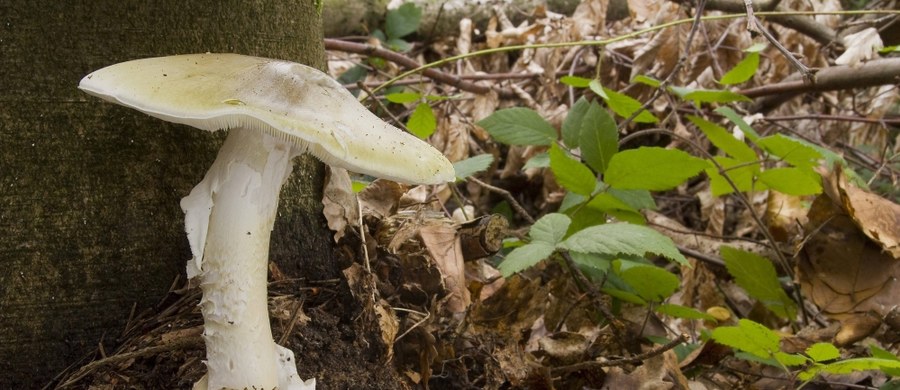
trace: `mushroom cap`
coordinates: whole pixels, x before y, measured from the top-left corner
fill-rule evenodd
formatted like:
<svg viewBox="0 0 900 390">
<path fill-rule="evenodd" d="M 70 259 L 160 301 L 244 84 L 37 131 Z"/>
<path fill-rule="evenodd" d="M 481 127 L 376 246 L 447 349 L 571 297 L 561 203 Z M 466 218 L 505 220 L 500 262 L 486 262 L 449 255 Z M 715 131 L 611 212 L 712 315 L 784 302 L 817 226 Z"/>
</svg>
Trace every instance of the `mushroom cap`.
<svg viewBox="0 0 900 390">
<path fill-rule="evenodd" d="M 234 54 L 213 54 L 207 53 L 140 59 L 117 64 L 95 71 L 82 79 L 79 88 L 92 95 L 132 108 L 161 119 L 210 131 L 240 127 L 251 128 L 290 142 L 328 164 L 364 174 L 414 184 L 437 184 L 455 180 L 455 172 L 449 161 L 437 150 L 425 142 L 386 123 L 370 112 L 352 95 L 335 80 L 319 70 L 298 63 Z"/>
</svg>

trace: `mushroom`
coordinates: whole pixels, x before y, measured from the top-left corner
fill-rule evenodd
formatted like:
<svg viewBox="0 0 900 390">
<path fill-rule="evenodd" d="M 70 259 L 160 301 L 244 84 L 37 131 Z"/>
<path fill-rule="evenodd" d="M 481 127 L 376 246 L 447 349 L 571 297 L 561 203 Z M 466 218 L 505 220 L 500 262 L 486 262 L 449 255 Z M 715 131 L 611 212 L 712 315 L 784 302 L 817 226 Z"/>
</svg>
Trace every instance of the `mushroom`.
<svg viewBox="0 0 900 390">
<path fill-rule="evenodd" d="M 193 257 L 187 264 L 188 278 L 198 277 L 203 294 L 200 304 L 204 320 L 207 374 L 194 388 L 225 389 L 314 389 L 315 379 L 300 381 L 292 351 L 275 344 L 271 333 L 267 307 L 267 273 L 269 242 L 275 219 L 280 190 L 292 169 L 292 158 L 308 151 L 326 164 L 377 177 L 415 184 L 438 184 L 455 180 L 453 167 L 443 155 L 428 144 L 380 120 L 331 77 L 311 67 L 291 62 L 232 54 L 193 54 L 128 61 L 95 71 L 82 79 L 79 88 L 92 95 L 135 109 L 158 118 L 206 130 L 231 129 L 217 157 L 202 181 L 181 201 L 187 233 Z"/>
</svg>

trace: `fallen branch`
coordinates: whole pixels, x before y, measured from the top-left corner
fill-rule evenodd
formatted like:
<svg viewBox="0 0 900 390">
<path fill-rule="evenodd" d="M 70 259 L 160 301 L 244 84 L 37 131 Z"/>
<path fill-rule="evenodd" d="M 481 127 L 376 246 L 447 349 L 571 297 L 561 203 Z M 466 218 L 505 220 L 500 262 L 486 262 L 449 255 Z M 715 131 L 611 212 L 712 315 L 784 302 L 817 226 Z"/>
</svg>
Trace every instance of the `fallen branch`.
<svg viewBox="0 0 900 390">
<path fill-rule="evenodd" d="M 835 43 L 840 43 L 836 32 L 830 28 L 817 22 L 812 18 L 803 16 L 789 15 L 782 16 L 766 16 L 764 20 L 776 23 L 799 32 L 810 37 L 823 45 L 827 45 Z M 746 13 L 746 5 L 744 0 L 709 0 L 706 5 L 707 10 L 714 10 L 732 13 Z M 759 12 L 767 11 L 784 12 L 792 11 L 784 6 L 777 5 L 780 1 L 769 0 L 767 1 L 753 1 L 753 9 Z M 676 3 L 688 3 L 688 0 L 675 0 Z"/>
<path fill-rule="evenodd" d="M 900 58 L 888 58 L 869 61 L 857 67 L 849 66 L 835 66 L 822 69 L 816 74 L 816 84 L 805 84 L 799 74 L 793 74 L 777 84 L 765 85 L 738 91 L 739 93 L 751 98 L 760 98 L 750 110 L 752 112 L 766 112 L 776 107 L 785 101 L 801 93 L 872 87 L 882 85 L 900 83 Z"/>
<path fill-rule="evenodd" d="M 368 56 L 381 58 L 397 64 L 406 69 L 415 69 L 422 66 L 418 62 L 400 53 L 378 47 L 372 45 L 335 39 L 324 38 L 325 49 L 366 55 Z M 452 86 L 464 91 L 480 94 L 485 94 L 491 91 L 491 87 L 475 84 L 455 75 L 449 74 L 433 68 L 422 70 L 422 75 L 444 84 Z M 514 91 L 498 88 L 494 89 L 501 97 L 510 98 L 515 96 Z"/>
</svg>

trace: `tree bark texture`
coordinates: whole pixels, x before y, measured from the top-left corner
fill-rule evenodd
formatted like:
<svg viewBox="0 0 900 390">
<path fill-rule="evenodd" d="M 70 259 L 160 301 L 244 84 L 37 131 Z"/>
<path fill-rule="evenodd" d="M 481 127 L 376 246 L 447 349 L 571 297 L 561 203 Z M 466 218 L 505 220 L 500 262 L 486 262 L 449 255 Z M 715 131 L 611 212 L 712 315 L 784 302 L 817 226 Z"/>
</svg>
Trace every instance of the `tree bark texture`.
<svg viewBox="0 0 900 390">
<path fill-rule="evenodd" d="M 76 89 L 80 79 L 89 72 L 111 64 L 137 58 L 200 52 L 228 52 L 280 58 L 324 68 L 321 25 L 312 0 L 230 1 L 46 1 L 7 0 L 0 5 L 0 199 L 0 388 L 36 388 L 50 381 L 53 375 L 82 357 L 102 342 L 114 342 L 132 310 L 153 309 L 179 274 L 184 281 L 185 261 L 191 257 L 179 202 L 202 177 L 213 160 L 224 135 L 170 124 L 89 96 Z M 302 275 L 313 280 L 337 277 L 327 227 L 321 213 L 321 185 L 324 169 L 311 158 L 300 158 L 285 188 L 272 241 L 271 258 L 289 275 Z"/>
</svg>

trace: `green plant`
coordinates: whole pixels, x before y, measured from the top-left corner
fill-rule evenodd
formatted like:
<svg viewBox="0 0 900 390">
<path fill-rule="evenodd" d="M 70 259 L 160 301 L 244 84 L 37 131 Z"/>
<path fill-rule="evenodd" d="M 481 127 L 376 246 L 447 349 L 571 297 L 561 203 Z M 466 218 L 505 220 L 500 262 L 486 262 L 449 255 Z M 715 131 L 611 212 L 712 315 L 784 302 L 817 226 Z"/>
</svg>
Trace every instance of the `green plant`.
<svg viewBox="0 0 900 390">
<path fill-rule="evenodd" d="M 837 347 L 830 343 L 822 342 L 813 344 L 802 353 L 786 353 L 781 348 L 781 335 L 758 323 L 742 318 L 736 326 L 721 326 L 713 330 L 710 337 L 718 343 L 731 347 L 736 351 L 735 357 L 781 368 L 786 372 L 795 374 L 798 379 L 808 382 L 821 373 L 842 374 L 864 370 L 880 370 L 890 374 L 896 374 L 900 368 L 900 359 L 889 352 L 875 346 L 870 347 L 871 357 L 861 358 L 843 359 Z"/>
</svg>

